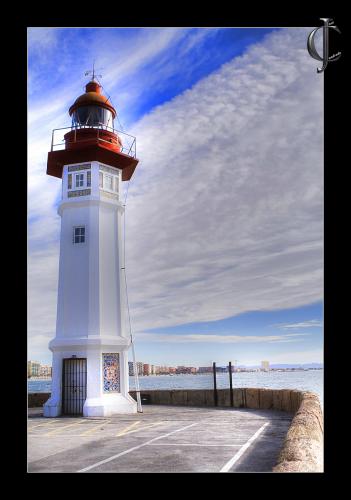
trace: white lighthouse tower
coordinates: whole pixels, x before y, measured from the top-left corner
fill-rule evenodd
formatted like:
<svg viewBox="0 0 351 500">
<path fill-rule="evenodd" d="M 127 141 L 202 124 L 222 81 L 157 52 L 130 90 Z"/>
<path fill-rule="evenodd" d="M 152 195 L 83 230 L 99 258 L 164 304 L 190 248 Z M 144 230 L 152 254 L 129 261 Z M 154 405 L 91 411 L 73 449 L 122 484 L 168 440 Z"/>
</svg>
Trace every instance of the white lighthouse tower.
<svg viewBox="0 0 351 500">
<path fill-rule="evenodd" d="M 94 76 L 86 86 L 86 92 L 75 100 L 69 110 L 72 120 L 72 125 L 64 136 L 64 149 L 56 150 L 53 139 L 51 150 L 48 154 L 47 174 L 62 179 L 62 197 L 58 209 L 61 220 L 60 252 L 56 336 L 48 345 L 53 354 L 52 389 L 51 397 L 44 406 L 44 416 L 51 417 L 62 415 L 107 416 L 117 413 L 133 413 L 137 411 L 136 401 L 129 395 L 128 352 L 131 338 L 127 329 L 126 302 L 123 269 L 122 221 L 124 210 L 122 199 L 122 182 L 130 179 L 138 163 L 133 148 L 133 141 L 128 149 L 124 148 L 120 136 L 113 127 L 116 111 L 109 100 L 101 93 L 101 87 L 95 80 Z"/>
</svg>

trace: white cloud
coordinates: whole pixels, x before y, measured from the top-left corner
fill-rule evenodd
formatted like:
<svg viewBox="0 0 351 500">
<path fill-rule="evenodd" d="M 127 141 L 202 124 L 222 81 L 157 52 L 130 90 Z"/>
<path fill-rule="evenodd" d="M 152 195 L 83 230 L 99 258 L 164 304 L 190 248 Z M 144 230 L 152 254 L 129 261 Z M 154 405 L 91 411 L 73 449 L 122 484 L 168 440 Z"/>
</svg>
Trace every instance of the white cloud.
<svg viewBox="0 0 351 500">
<path fill-rule="evenodd" d="M 254 335 L 231 335 L 209 334 L 180 334 L 158 333 L 138 333 L 135 337 L 137 341 L 170 343 L 199 343 L 230 344 L 270 343 L 285 342 L 292 342 L 301 341 L 300 337 L 309 335 L 305 333 L 280 335 L 268 335 L 264 336 Z"/>
<path fill-rule="evenodd" d="M 313 327 L 314 328 L 323 326 L 323 322 L 319 320 L 311 320 L 295 323 L 280 324 L 274 325 L 282 329 L 288 329 L 286 330 L 292 329 L 305 328 L 309 328 Z"/>
<path fill-rule="evenodd" d="M 136 330 L 191 322 L 215 320 L 247 311 L 296 307 L 322 299 L 323 137 L 323 85 L 305 48 L 307 31 L 303 29 L 286 29 L 269 36 L 264 43 L 257 45 L 167 104 L 157 108 L 133 128 L 138 140 L 138 155 L 141 160 L 130 188 L 127 212 L 127 272 L 133 323 Z"/>
<path fill-rule="evenodd" d="M 272 34 L 241 57 L 235 59 L 169 102 L 156 108 L 129 132 L 137 134 L 139 164 L 130 187 L 127 211 L 127 274 L 133 327 L 135 331 L 199 321 L 217 320 L 247 311 L 296 307 L 322 299 L 323 136 L 323 79 L 315 72 L 315 66 L 306 49 L 307 29 L 286 29 Z M 47 147 L 40 143 L 42 135 L 37 132 L 31 152 L 29 207 L 38 219 L 37 229 L 32 228 L 34 242 L 42 242 L 41 252 L 32 255 L 29 267 L 34 266 L 30 287 L 30 334 L 54 331 L 55 326 L 58 256 L 51 245 L 55 239 L 57 246 L 59 217 L 55 214 L 54 201 L 60 190 L 59 181 L 44 176 Z M 34 122 L 45 110 L 33 109 Z M 54 103 L 47 116 L 47 122 L 53 120 Z M 48 240 L 39 226 L 50 228 Z M 42 153 L 42 163 L 34 164 Z M 46 241 L 50 241 L 50 248 L 45 250 Z M 49 295 L 41 300 L 49 289 Z"/>
</svg>

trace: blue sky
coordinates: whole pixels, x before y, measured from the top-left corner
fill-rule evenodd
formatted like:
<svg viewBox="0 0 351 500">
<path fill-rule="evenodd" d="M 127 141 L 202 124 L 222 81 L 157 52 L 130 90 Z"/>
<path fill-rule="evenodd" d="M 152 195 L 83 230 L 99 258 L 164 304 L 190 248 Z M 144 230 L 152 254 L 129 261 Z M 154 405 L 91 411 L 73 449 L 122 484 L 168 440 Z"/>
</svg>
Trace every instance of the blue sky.
<svg viewBox="0 0 351 500">
<path fill-rule="evenodd" d="M 299 363 L 322 362 L 320 354 L 323 344 L 323 309 L 322 302 L 296 308 L 273 311 L 252 311 L 218 321 L 188 324 L 165 328 L 148 330 L 145 334 L 138 338 L 138 344 L 147 357 L 156 364 L 161 363 L 164 358 L 173 359 L 176 365 L 178 359 L 183 359 L 188 363 L 197 364 L 206 361 L 205 365 L 211 365 L 214 360 L 220 365 L 226 365 L 230 360 L 239 364 L 253 365 L 259 364 L 261 360 L 268 359 L 273 363 Z M 164 341 L 170 333 L 174 338 L 171 355 Z M 208 341 L 199 341 L 198 335 L 210 337 Z M 225 349 L 216 349 L 217 344 L 225 342 Z M 301 345 L 306 351 L 306 355 L 301 354 Z M 155 333 L 150 344 L 150 333 Z M 248 345 L 242 339 L 250 341 Z"/>
<path fill-rule="evenodd" d="M 204 364 L 237 359 L 241 364 L 258 364 L 263 358 L 278 363 L 322 362 L 323 194 L 323 82 L 306 50 L 307 29 L 179 28 L 29 28 L 28 33 L 28 131 L 29 135 L 28 190 L 29 278 L 29 357 L 44 362 L 52 360 L 47 345 L 55 333 L 60 220 L 56 210 L 60 195 L 60 181 L 45 174 L 52 129 L 70 125 L 67 109 L 83 91 L 87 78 L 84 74 L 94 60 L 106 94 L 110 96 L 125 130 L 137 136 L 137 151 L 140 163 L 130 185 L 127 210 L 127 272 L 132 322 L 138 358 L 156 364 Z"/>
</svg>

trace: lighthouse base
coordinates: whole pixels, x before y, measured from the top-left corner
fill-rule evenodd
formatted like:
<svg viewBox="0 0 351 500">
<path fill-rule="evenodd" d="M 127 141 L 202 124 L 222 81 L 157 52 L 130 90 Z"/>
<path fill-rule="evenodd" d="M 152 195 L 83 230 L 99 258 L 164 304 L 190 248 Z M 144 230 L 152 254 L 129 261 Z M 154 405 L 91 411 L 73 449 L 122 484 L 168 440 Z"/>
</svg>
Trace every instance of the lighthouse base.
<svg viewBox="0 0 351 500">
<path fill-rule="evenodd" d="M 88 417 L 106 417 L 116 414 L 129 414 L 137 412 L 137 403 L 129 394 L 128 345 L 128 339 L 115 336 L 110 339 L 92 338 L 62 339 L 57 337 L 49 344 L 53 354 L 51 398 L 44 404 L 44 417 L 57 417 L 61 415 L 72 415 Z"/>
<path fill-rule="evenodd" d="M 109 394 L 96 398 L 87 398 L 83 407 L 83 416 L 88 417 L 108 417 L 117 414 L 129 414 L 137 412 L 137 402 L 129 395 L 125 396 L 121 394 Z"/>
<path fill-rule="evenodd" d="M 108 417 L 117 414 L 128 414 L 137 413 L 137 402 L 129 395 L 125 396 L 121 394 L 115 394 L 113 395 L 106 395 L 96 398 L 87 398 L 83 407 L 83 416 L 88 417 Z M 44 417 L 54 418 L 62 415 L 62 408 L 61 401 L 52 397 L 43 405 L 43 413 Z"/>
</svg>

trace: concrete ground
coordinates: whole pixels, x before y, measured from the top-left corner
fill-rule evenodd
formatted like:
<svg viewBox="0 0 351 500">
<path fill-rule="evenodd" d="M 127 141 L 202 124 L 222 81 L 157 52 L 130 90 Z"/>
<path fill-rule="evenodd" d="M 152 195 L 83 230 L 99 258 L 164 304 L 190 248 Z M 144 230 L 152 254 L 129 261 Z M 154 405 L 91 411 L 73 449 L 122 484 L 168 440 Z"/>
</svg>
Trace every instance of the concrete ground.
<svg viewBox="0 0 351 500">
<path fill-rule="evenodd" d="M 112 472 L 173 473 L 182 472 L 270 472 L 275 464 L 293 415 L 288 413 L 272 410 L 258 410 L 223 408 L 196 408 L 172 406 L 143 405 L 143 413 L 131 415 L 117 415 L 107 418 L 76 418 L 64 417 L 49 419 L 43 417 L 40 409 L 29 410 L 28 421 L 28 473 L 57 472 Z"/>
</svg>

